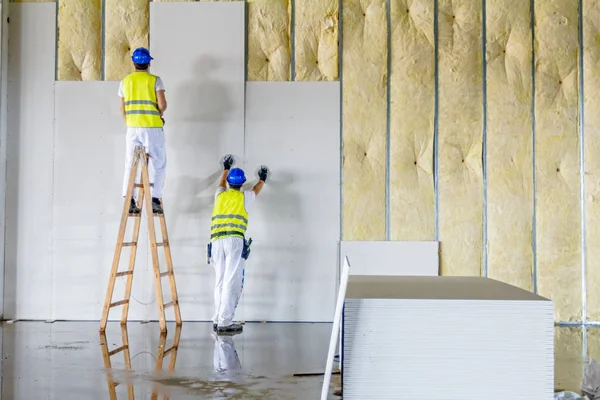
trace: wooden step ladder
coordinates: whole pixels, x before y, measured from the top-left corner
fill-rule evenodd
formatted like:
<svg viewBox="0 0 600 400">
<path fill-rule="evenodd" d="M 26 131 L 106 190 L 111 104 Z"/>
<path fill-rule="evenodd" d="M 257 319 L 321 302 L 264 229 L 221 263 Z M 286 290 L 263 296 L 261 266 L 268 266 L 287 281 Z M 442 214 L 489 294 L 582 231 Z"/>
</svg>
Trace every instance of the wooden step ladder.
<svg viewBox="0 0 600 400">
<path fill-rule="evenodd" d="M 130 347 L 128 336 L 127 325 L 121 325 L 122 346 L 109 350 L 105 331 L 100 331 L 100 341 L 104 364 L 106 369 L 109 394 L 110 400 L 117 400 L 117 388 L 120 384 L 115 381 L 111 371 L 112 367 L 111 357 L 121 352 L 123 353 L 124 365 L 124 369 L 128 371 L 132 371 Z M 161 332 L 159 342 L 158 352 L 156 360 L 156 372 L 161 372 L 163 369 L 163 365 L 165 357 L 170 354 L 170 359 L 168 371 L 174 371 L 181 334 L 181 326 L 177 326 L 174 334 L 173 344 L 167 348 L 167 331 Z M 135 400 L 134 387 L 132 383 L 127 383 L 128 400 Z M 159 398 L 159 391 L 155 384 L 151 399 L 156 400 Z M 164 395 L 162 400 L 168 400 L 168 396 Z"/>
<path fill-rule="evenodd" d="M 165 308 L 173 307 L 177 326 L 181 326 L 182 323 L 169 242 L 164 212 L 164 204 L 160 198 L 163 209 L 163 214 L 153 214 L 148 169 L 148 157 L 142 146 L 135 147 L 127 191 L 125 198 L 117 241 L 100 327 L 101 332 L 105 331 L 110 310 L 115 307 L 122 306 L 121 324 L 126 324 L 128 316 L 139 235 L 144 203 L 145 203 L 148 217 L 148 229 L 150 242 L 160 326 L 161 332 L 166 332 Z M 112 301 L 115 284 L 117 277 L 126 277 L 125 292 L 124 299 L 116 302 Z M 118 271 L 122 251 L 123 247 L 131 247 L 128 270 Z M 165 276 L 169 278 L 171 297 L 171 302 L 165 304 L 163 299 L 162 280 Z M 130 214 L 129 209 L 135 188 L 139 188 L 137 207 L 141 210 L 136 214 Z M 123 242 L 128 222 L 130 218 L 134 219 L 133 235 L 130 242 Z M 166 265 L 166 271 L 161 272 L 158 255 L 158 247 L 162 247 L 165 253 Z M 154 217 L 159 217 L 162 236 L 162 242 L 157 243 Z M 135 183 L 137 172 L 141 165 L 141 184 Z"/>
</svg>

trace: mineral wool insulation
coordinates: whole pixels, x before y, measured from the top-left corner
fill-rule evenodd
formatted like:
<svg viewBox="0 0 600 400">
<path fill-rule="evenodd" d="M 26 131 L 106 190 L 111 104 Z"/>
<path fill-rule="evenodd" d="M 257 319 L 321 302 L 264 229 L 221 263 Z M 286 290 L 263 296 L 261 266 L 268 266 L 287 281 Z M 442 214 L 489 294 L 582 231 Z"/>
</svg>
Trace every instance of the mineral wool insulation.
<svg viewBox="0 0 600 400">
<path fill-rule="evenodd" d="M 122 80 L 128 73 L 133 72 L 133 66 L 131 62 L 132 51 L 139 47 L 148 47 L 148 41 L 149 4 L 147 0 L 105 0 L 105 69 L 104 74 L 105 80 Z"/>
<path fill-rule="evenodd" d="M 295 1 L 295 81 L 333 81 L 338 79 L 338 10 L 339 6 L 337 0 L 307 0 L 303 1 Z"/>
<path fill-rule="evenodd" d="M 600 204 L 597 200 L 600 196 L 600 115 L 597 111 L 600 100 L 600 70 L 598 66 L 600 62 L 600 46 L 598 46 L 598 36 L 600 32 L 598 26 L 600 19 L 600 0 L 583 0 L 583 34 L 584 80 L 585 84 L 584 91 L 585 121 L 584 131 L 585 137 L 585 187 L 586 195 L 585 202 L 586 234 L 587 272 L 586 276 L 588 288 L 600 288 L 600 246 L 594 245 L 600 242 Z M 600 320 L 600 290 L 587 290 L 587 316 L 589 320 L 596 321 Z M 600 360 L 600 353 L 594 357 Z"/>
<path fill-rule="evenodd" d="M 581 284 L 582 280 L 581 255 L 580 155 L 578 121 L 578 0 L 538 0 L 535 5 L 536 70 L 535 77 L 536 159 L 537 269 L 538 294 L 552 298 L 555 303 L 555 318 L 560 321 L 580 320 L 581 316 Z"/>
<path fill-rule="evenodd" d="M 58 76 L 58 80 L 80 81 L 99 80 L 101 76 L 102 40 L 102 9 L 101 0 L 61 0 L 58 5 Z"/>
<path fill-rule="evenodd" d="M 248 52 L 247 66 L 248 81 L 289 81 L 291 76 L 290 63 L 290 5 L 289 0 L 248 0 L 248 25 L 247 29 L 248 41 Z"/>
<path fill-rule="evenodd" d="M 441 271 L 443 275 L 480 275 L 482 263 L 483 184 L 482 179 L 482 106 L 483 102 L 482 89 L 482 2 L 478 0 L 439 0 L 438 20 L 439 26 L 439 199 L 439 219 L 440 257 Z"/>
<path fill-rule="evenodd" d="M 532 290 L 532 279 L 533 247 L 532 243 L 533 201 L 532 90 L 532 74 L 531 68 L 532 54 L 530 2 L 519 0 L 488 0 L 486 4 L 487 119 L 487 201 L 488 277 L 528 290 Z"/>
<path fill-rule="evenodd" d="M 385 196 L 386 146 L 387 126 L 387 29 L 386 4 L 385 0 L 343 0 L 343 135 L 343 235 L 344 240 L 384 240 L 386 227 Z"/>
<path fill-rule="evenodd" d="M 433 147 L 435 84 L 434 67 L 435 63 L 434 42 L 434 4 L 429 0 L 391 0 L 391 33 L 390 110 L 390 230 L 391 240 L 435 240 L 435 221 L 433 167 Z"/>
</svg>

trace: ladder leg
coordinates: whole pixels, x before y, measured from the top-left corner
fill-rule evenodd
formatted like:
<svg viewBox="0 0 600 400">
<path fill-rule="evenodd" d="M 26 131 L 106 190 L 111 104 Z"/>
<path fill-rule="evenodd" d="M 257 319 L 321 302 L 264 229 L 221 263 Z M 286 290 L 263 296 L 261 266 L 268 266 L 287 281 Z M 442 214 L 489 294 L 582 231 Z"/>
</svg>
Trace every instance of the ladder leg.
<svg viewBox="0 0 600 400">
<path fill-rule="evenodd" d="M 108 369 L 107 374 L 107 381 L 110 400 L 117 400 L 116 389 L 116 385 L 112 377 L 112 371 L 109 371 L 112 367 L 110 359 L 110 356 L 105 332 L 100 332 L 100 339 L 101 347 L 104 363 L 105 368 Z"/>
<path fill-rule="evenodd" d="M 170 243 L 167 230 L 166 221 L 164 214 L 160 216 L 160 220 L 162 239 L 165 244 L 164 248 L 166 261 L 166 266 L 168 274 L 170 286 L 171 295 L 171 299 L 173 303 L 175 317 L 177 326 L 181 326 L 182 322 L 175 279 L 173 266 L 170 249 Z M 163 205 L 163 211 L 164 209 L 164 203 Z M 162 198 L 161 201 L 162 204 Z"/>
<path fill-rule="evenodd" d="M 144 194 L 148 218 L 148 227 L 153 267 L 155 282 L 156 294 L 159 316 L 159 321 L 161 332 L 166 332 L 167 329 L 166 324 L 164 308 L 164 303 L 161 280 L 157 248 L 156 239 L 156 234 L 154 220 L 154 216 L 152 210 L 152 199 L 150 190 L 146 190 Z M 142 179 L 144 187 L 150 188 L 148 169 L 146 160 L 143 160 L 142 165 Z"/>
<path fill-rule="evenodd" d="M 127 327 L 126 325 L 121 325 L 122 338 L 124 349 L 123 353 L 125 368 L 127 370 L 131 370 L 131 361 Z M 128 396 L 129 400 L 134 400 L 135 397 L 133 384 L 128 384 Z"/>
<path fill-rule="evenodd" d="M 131 272 L 127 275 L 124 299 L 129 301 L 123 305 L 121 321 L 121 324 L 126 324 L 129 310 L 129 302 L 131 295 L 133 279 L 133 273 L 136 260 L 137 246 L 139 239 L 139 234 L 141 222 L 141 217 L 143 210 L 143 201 L 140 201 L 138 207 L 140 211 L 139 217 L 135 219 L 134 227 L 132 237 L 132 242 L 135 243 L 132 247 L 130 255 L 128 272 Z M 138 193 L 139 199 L 143 199 L 144 191 L 143 184 Z"/>
<path fill-rule="evenodd" d="M 131 166 L 128 187 L 121 216 L 120 227 L 117 239 L 117 243 L 115 251 L 109 280 L 100 327 L 100 331 L 105 331 L 106 326 L 110 309 L 110 306 L 113 294 L 117 271 L 118 270 L 120 257 L 123 245 L 123 241 L 128 217 L 130 203 L 133 193 L 136 172 L 139 157 L 135 156 Z"/>
</svg>

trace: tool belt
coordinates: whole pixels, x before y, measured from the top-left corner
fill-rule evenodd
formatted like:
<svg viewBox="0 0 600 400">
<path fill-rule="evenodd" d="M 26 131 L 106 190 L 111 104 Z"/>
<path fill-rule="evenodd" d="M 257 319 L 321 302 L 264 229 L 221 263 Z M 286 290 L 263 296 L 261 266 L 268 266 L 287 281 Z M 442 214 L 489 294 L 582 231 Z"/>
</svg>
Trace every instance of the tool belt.
<svg viewBox="0 0 600 400">
<path fill-rule="evenodd" d="M 251 250 L 252 238 L 248 239 L 247 241 L 244 237 L 244 242 L 243 246 L 242 255 L 241 255 L 243 259 L 247 260 L 250 254 Z M 212 250 L 212 243 L 208 243 L 207 245 L 206 254 L 207 260 L 207 264 L 211 264 Z"/>
</svg>

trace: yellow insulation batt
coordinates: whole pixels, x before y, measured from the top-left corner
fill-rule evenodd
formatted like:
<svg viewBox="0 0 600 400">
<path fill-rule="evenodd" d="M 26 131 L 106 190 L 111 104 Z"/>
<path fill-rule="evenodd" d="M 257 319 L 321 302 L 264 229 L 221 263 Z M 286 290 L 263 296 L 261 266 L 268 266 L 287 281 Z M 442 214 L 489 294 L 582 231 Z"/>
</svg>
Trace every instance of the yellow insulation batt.
<svg viewBox="0 0 600 400">
<path fill-rule="evenodd" d="M 247 30 L 248 40 L 248 63 L 247 72 L 249 81 L 290 81 L 290 41 L 289 37 L 290 19 L 289 0 L 248 0 L 248 26 Z"/>
<path fill-rule="evenodd" d="M 576 327 L 555 327 L 555 387 L 556 389 L 580 392 L 580 387 L 582 379 L 582 374 L 583 362 L 582 357 L 583 353 L 582 328 Z"/>
<path fill-rule="evenodd" d="M 488 276 L 527 290 L 532 290 L 532 274 L 533 252 L 532 235 L 533 205 L 532 98 L 531 60 L 532 56 L 530 2 L 521 0 L 487 0 L 487 31 L 486 49 L 487 71 L 487 194 L 488 258 Z"/>
<path fill-rule="evenodd" d="M 536 69 L 535 74 L 536 164 L 537 264 L 538 294 L 554 299 L 556 320 L 561 321 L 581 320 L 581 285 L 582 279 L 581 234 L 580 169 L 580 148 L 578 124 L 578 0 L 536 0 L 535 7 Z"/>
<path fill-rule="evenodd" d="M 295 80 L 302 81 L 333 81 L 338 79 L 338 0 L 304 0 L 295 2 Z"/>
<path fill-rule="evenodd" d="M 343 206 L 342 215 L 344 240 L 385 240 L 386 232 L 385 189 L 387 114 L 387 31 L 386 0 L 343 0 L 343 163 L 342 192 Z"/>
<path fill-rule="evenodd" d="M 600 21 L 600 0 L 583 0 L 584 74 L 584 89 L 585 123 L 584 127 L 585 143 L 585 213 L 586 219 L 587 289 L 587 320 L 600 321 L 600 291 L 597 290 L 600 286 L 600 225 L 600 114 L 597 109 L 600 104 L 600 47 L 598 43 L 600 36 L 600 31 L 598 21 Z M 595 356 L 600 360 L 600 353 Z"/>
<path fill-rule="evenodd" d="M 439 213 L 440 257 L 441 271 L 443 275 L 480 275 L 482 262 L 482 243 L 483 199 L 482 168 L 482 0 L 439 0 L 439 7 Z"/>
<path fill-rule="evenodd" d="M 105 0 L 105 80 L 121 80 L 128 74 L 134 71 L 134 69 L 131 59 L 132 52 L 138 47 L 148 47 L 148 20 L 149 4 L 147 0 Z"/>
<path fill-rule="evenodd" d="M 391 30 L 390 117 L 390 232 L 392 240 L 435 240 L 435 225 L 433 163 L 434 105 L 435 94 L 434 69 L 434 32 L 433 28 L 434 12 L 433 3 L 429 0 L 391 0 Z"/>
<path fill-rule="evenodd" d="M 101 59 L 102 35 L 101 31 L 102 19 L 101 0 L 60 0 L 58 11 L 58 81 L 87 81 L 100 80 L 101 74 Z"/>
</svg>

